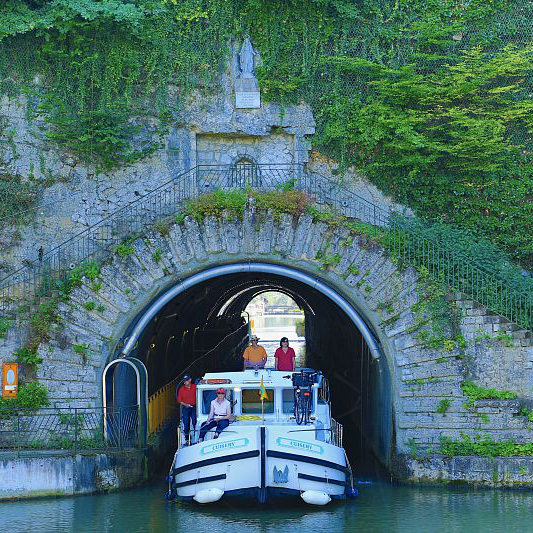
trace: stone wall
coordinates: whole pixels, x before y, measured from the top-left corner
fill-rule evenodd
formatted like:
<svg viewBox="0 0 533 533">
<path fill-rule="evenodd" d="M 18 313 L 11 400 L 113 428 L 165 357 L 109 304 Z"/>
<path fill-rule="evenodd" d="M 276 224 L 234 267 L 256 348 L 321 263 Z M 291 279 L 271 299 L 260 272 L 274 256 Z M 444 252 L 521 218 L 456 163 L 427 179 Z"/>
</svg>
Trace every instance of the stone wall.
<svg viewBox="0 0 533 533">
<path fill-rule="evenodd" d="M 531 370 L 516 368 L 517 357 L 530 357 L 531 346 L 504 346 L 496 336 L 484 341 L 486 350 L 478 358 L 479 350 L 472 340 L 479 326 L 468 321 L 470 316 L 492 316 L 468 314 L 468 307 L 475 307 L 475 303 L 460 299 L 456 302 L 466 308 L 460 327 L 468 342 L 466 353 L 459 348 L 434 350 L 424 345 L 412 327 L 415 322 L 413 307 L 420 299 L 418 275 L 414 270 L 399 270 L 383 251 L 361 238 L 347 243 L 345 231 L 314 222 L 308 214 L 295 219 L 288 215 L 276 220 L 271 214 L 263 218 L 255 217 L 252 210 L 246 210 L 242 221 L 227 217 L 221 220 L 208 218 L 201 225 L 188 217 L 183 224 L 172 226 L 167 234 L 153 233 L 133 243 L 134 254 L 125 258 L 116 257 L 101 269 L 101 289 L 96 293 L 88 279 L 73 292 L 69 303 L 59 305 L 64 326 L 52 332 L 50 343 L 41 344 L 39 354 L 44 360 L 37 372 L 37 378 L 49 388 L 52 405 L 88 407 L 101 404 L 101 378 L 103 369 L 117 341 L 133 318 L 153 298 L 189 275 L 214 265 L 239 261 L 271 261 L 302 269 L 325 281 L 350 300 L 378 333 L 391 375 L 397 453 L 407 453 L 412 446 L 424 451 L 438 450 L 440 436 L 459 438 L 461 432 L 471 435 L 489 434 L 497 441 L 513 438 L 519 442 L 530 442 L 532 425 L 525 416 L 518 416 L 517 403 L 513 401 L 464 407 L 467 400 L 460 386 L 465 379 L 477 379 L 483 384 L 491 384 L 493 378 L 509 384 L 509 389 L 519 392 L 521 401 L 531 401 Z M 340 253 L 341 259 L 338 264 L 325 270 L 316 256 L 326 245 L 330 254 Z M 0 343 L 5 348 L 16 346 L 14 330 Z M 75 353 L 71 347 L 75 344 L 86 344 L 89 348 L 85 356 Z M 2 349 L 0 359 L 4 361 L 11 359 L 8 350 Z M 161 261 L 156 263 L 153 255 L 158 248 L 161 252 Z M 95 306 L 90 312 L 83 307 L 90 300 Z M 450 403 L 443 412 L 441 407 L 443 399 Z M 523 339 L 517 338 L 512 341 L 521 345 Z"/>
<path fill-rule="evenodd" d="M 247 158 L 258 164 L 290 164 L 295 162 L 294 135 L 282 133 L 272 133 L 263 137 L 246 135 L 199 134 L 196 138 L 197 156 L 197 164 L 220 165 L 227 165 L 234 164 L 242 158 Z"/>
<path fill-rule="evenodd" d="M 258 109 L 236 109 L 234 105 L 233 76 L 234 61 L 225 71 L 221 73 L 218 93 L 211 95 L 196 92 L 186 99 L 182 98 L 174 88 L 170 89 L 173 120 L 163 140 L 162 148 L 139 162 L 112 172 L 103 172 L 91 165 L 83 164 L 72 155 L 46 139 L 46 124 L 41 120 L 30 116 L 28 109 L 33 109 L 37 103 L 22 96 L 18 98 L 0 97 L 1 136 L 5 142 L 0 142 L 0 172 L 20 176 L 37 184 L 40 190 L 36 209 L 32 210 L 31 224 L 0 224 L 0 278 L 21 267 L 25 261 L 36 261 L 40 248 L 46 253 L 56 246 L 141 196 L 194 167 L 199 163 L 232 163 L 242 155 L 249 155 L 259 163 L 285 163 L 306 164 L 311 145 L 309 138 L 315 131 L 314 117 L 308 105 L 283 106 L 266 102 Z"/>
<path fill-rule="evenodd" d="M 491 488 L 533 488 L 533 457 L 498 457 L 494 458 L 474 456 L 443 457 L 439 455 L 435 455 L 422 460 L 418 460 L 407 456 L 397 457 L 394 471 L 403 482 L 414 483 L 468 485 Z"/>
<path fill-rule="evenodd" d="M 74 455 L 60 452 L 50 455 L 34 453 L 31 457 L 17 457 L 7 453 L 0 454 L 0 500 L 31 498 L 49 496 L 67 496 L 105 492 L 134 487 L 139 485 L 146 479 L 145 468 L 146 458 L 143 450 L 129 450 L 127 451 L 108 451 L 104 453 L 82 452 Z"/>
</svg>

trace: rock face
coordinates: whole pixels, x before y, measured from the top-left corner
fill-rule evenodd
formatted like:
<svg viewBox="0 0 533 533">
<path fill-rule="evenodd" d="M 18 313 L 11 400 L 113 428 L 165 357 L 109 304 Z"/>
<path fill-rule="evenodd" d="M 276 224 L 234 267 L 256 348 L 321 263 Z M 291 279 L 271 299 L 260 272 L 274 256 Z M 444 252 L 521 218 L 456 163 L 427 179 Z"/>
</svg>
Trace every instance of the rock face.
<svg viewBox="0 0 533 533">
<path fill-rule="evenodd" d="M 30 213 L 31 224 L 16 225 L 0 222 L 0 279 L 21 267 L 26 262 L 38 259 L 40 248 L 45 253 L 124 206 L 198 165 L 236 165 L 240 162 L 274 165 L 286 164 L 305 165 L 331 178 L 334 168 L 319 157 L 310 157 L 311 144 L 310 138 L 315 131 L 315 123 L 310 107 L 304 104 L 284 106 L 263 101 L 258 109 L 239 109 L 235 107 L 234 84 L 239 68 L 235 49 L 226 71 L 221 74 L 216 92 L 208 96 L 198 91 L 183 100 L 175 89 L 170 89 L 173 118 L 159 150 L 134 164 L 112 172 L 100 172 L 93 166 L 84 164 L 45 138 L 47 127 L 41 119 L 29 117 L 28 110 L 35 108 L 35 102 L 23 96 L 16 98 L 0 97 L 0 137 L 10 140 L 0 144 L 0 173 L 17 175 L 38 185 L 39 191 L 37 205 Z M 384 207 L 391 202 L 362 177 L 349 175 L 344 182 L 360 195 Z"/>
<path fill-rule="evenodd" d="M 313 221 L 309 215 L 274 217 L 272 212 L 257 218 L 252 207 L 246 209 L 241 220 L 224 216 L 220 219 L 208 216 L 201 224 L 190 218 L 167 229 L 164 234 L 153 232 L 132 244 L 133 253 L 124 259 L 116 256 L 101 269 L 100 290 L 94 292 L 94 283 L 84 279 L 82 285 L 73 291 L 69 302 L 59 307 L 64 327 L 38 348 L 43 361 L 37 372 L 38 379 L 48 387 L 53 405 L 87 407 L 101 405 L 103 368 L 112 356 L 115 344 L 141 310 L 155 297 L 192 274 L 215 265 L 239 262 L 268 262 L 295 267 L 322 280 L 349 300 L 376 331 L 384 352 L 384 362 L 390 374 L 396 454 L 407 454 L 414 446 L 419 452 L 438 448 L 440 436 L 458 438 L 461 432 L 474 437 L 482 432 L 497 441 L 512 439 L 518 442 L 530 442 L 531 426 L 526 416 L 517 416 L 517 401 L 507 400 L 478 402 L 468 409 L 461 385 L 469 371 L 484 386 L 506 387 L 519 393 L 522 399 L 531 399 L 531 343 L 526 335 L 461 295 L 451 296 L 464 310 L 460 323 L 461 330 L 468 343 L 466 349 L 432 349 L 424 345 L 413 330 L 415 307 L 420 298 L 418 274 L 410 269 L 400 270 L 381 249 L 363 239 L 347 240 L 343 231 Z M 1 343 L 0 362 L 10 358 L 7 348 L 15 348 L 18 338 L 14 328 Z M 325 269 L 316 256 L 327 245 L 330 252 L 339 254 L 341 260 Z M 84 344 L 88 348 L 83 356 L 71 349 L 74 344 Z M 500 331 L 508 331 L 505 345 L 496 333 Z M 480 340 L 476 337 L 480 328 L 485 328 L 486 335 Z M 85 303 L 90 300 L 96 304 L 92 310 L 86 310 Z"/>
<path fill-rule="evenodd" d="M 237 51 L 235 50 L 226 72 L 221 74 L 217 94 L 206 96 L 198 91 L 185 100 L 179 98 L 176 90 L 170 90 L 173 107 L 173 121 L 166 135 L 161 149 L 133 165 L 111 172 L 106 173 L 81 163 L 45 138 L 46 126 L 41 120 L 29 118 L 27 110 L 36 104 L 25 97 L 11 99 L 6 96 L 0 99 L 0 135 L 9 139 L 8 143 L 0 143 L 0 172 L 19 176 L 37 183 L 40 188 L 37 208 L 31 211 L 33 223 L 19 227 L 16 233 L 11 226 L 0 223 L 0 240 L 2 247 L 0 262 L 0 278 L 19 268 L 24 260 L 36 260 L 41 247 L 46 252 L 120 208 L 199 164 L 237 164 L 240 160 L 260 164 L 306 164 L 311 144 L 308 137 L 314 133 L 315 124 L 311 110 L 307 105 L 282 106 L 264 102 L 259 109 L 236 109 L 234 99 L 234 82 L 237 66 Z"/>
</svg>

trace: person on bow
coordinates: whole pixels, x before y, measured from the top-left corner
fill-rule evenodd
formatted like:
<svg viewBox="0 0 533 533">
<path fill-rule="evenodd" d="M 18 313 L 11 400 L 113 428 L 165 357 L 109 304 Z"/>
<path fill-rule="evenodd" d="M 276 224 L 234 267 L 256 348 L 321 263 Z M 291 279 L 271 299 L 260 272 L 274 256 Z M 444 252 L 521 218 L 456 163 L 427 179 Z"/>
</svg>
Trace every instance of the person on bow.
<svg viewBox="0 0 533 533">
<path fill-rule="evenodd" d="M 265 364 L 267 360 L 267 354 L 264 348 L 258 344 L 259 338 L 255 335 L 250 336 L 251 345 L 246 348 L 243 355 L 244 361 L 244 368 L 264 368 Z"/>
<path fill-rule="evenodd" d="M 187 446 L 190 442 L 190 429 L 192 424 L 193 434 L 194 434 L 196 426 L 196 385 L 192 383 L 192 379 L 190 375 L 185 375 L 183 378 L 183 385 L 178 389 L 177 402 L 181 407 L 181 417 L 183 422 L 184 438 L 184 445 Z"/>
<path fill-rule="evenodd" d="M 275 370 L 284 371 L 294 371 L 295 365 L 295 352 L 293 348 L 289 346 L 289 341 L 287 337 L 282 337 L 280 341 L 280 347 L 276 351 L 274 355 L 275 359 Z"/>
</svg>

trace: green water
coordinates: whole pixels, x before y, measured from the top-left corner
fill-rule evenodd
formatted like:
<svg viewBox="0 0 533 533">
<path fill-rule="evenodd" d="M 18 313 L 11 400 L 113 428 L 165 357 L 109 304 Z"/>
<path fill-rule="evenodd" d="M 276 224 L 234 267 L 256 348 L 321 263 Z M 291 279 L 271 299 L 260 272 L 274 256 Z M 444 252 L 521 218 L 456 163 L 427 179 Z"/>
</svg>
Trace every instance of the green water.
<svg viewBox="0 0 533 533">
<path fill-rule="evenodd" d="M 0 504 L 0 522 L 4 533 L 13 532 L 157 532 L 216 533 L 240 531 L 251 533 L 344 532 L 358 531 L 369 532 L 465 532 L 469 533 L 503 531 L 507 533 L 533 531 L 533 492 L 513 491 L 466 490 L 439 488 L 416 488 L 391 485 L 385 482 L 376 482 L 371 484 L 359 485 L 360 497 L 355 500 L 331 503 L 327 507 L 317 508 L 301 503 L 267 504 L 264 508 L 246 501 L 221 502 L 207 506 L 165 502 L 163 498 L 165 486 L 161 483 L 115 494 L 4 503 Z"/>
</svg>

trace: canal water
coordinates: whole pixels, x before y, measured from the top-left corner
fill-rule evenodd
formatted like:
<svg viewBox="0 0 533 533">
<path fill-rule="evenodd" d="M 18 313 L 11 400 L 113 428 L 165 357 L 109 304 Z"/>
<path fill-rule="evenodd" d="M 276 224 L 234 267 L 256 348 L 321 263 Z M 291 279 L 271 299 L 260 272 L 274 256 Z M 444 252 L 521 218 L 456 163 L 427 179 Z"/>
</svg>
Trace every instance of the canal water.
<svg viewBox="0 0 533 533">
<path fill-rule="evenodd" d="M 248 533 L 352 532 L 417 533 L 447 532 L 484 533 L 504 531 L 508 533 L 533 531 L 532 514 L 533 496 L 532 492 L 483 490 L 475 491 L 455 489 L 394 486 L 384 481 L 358 485 L 360 493 L 359 499 L 332 503 L 325 507 L 310 507 L 303 503 L 266 504 L 263 508 L 256 504 L 221 501 L 208 506 L 166 502 L 163 497 L 165 486 L 161 481 L 138 489 L 113 494 L 5 503 L 0 503 L 0 519 L 3 531 L 12 533 L 27 532 L 92 532 L 145 532 L 230 533 L 241 531 Z"/>
</svg>

